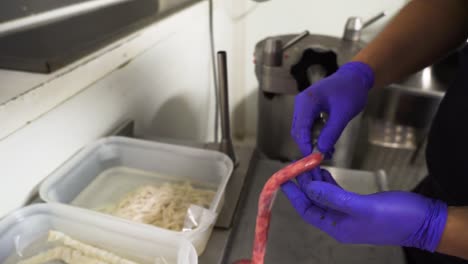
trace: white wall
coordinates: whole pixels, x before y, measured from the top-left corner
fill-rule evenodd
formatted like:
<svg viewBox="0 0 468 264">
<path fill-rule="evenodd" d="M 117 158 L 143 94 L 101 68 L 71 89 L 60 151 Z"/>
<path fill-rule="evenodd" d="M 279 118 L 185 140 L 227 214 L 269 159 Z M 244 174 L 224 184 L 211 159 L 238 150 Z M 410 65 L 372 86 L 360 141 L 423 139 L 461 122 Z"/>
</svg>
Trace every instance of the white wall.
<svg viewBox="0 0 468 264">
<path fill-rule="evenodd" d="M 207 3 L 202 2 L 179 14 L 144 30 L 98 56 L 90 58 L 65 74 L 52 80 L 43 76 L 29 76 L 28 80 L 46 79 L 46 85 L 27 97 L 19 97 L 19 101 L 0 104 L 0 123 L 22 119 L 9 128 L 12 133 L 0 140 L 0 160 L 2 183 L 0 187 L 0 215 L 20 206 L 34 187 L 53 170 L 84 145 L 106 133 L 125 118 L 136 119 L 138 134 L 206 141 L 213 139 L 213 94 L 209 53 Z M 293 1 L 277 0 L 257 5 L 248 0 L 216 0 L 216 48 L 228 50 L 231 106 L 235 135 L 241 138 L 254 136 L 256 124 L 256 84 L 252 61 L 252 53 L 255 43 L 265 36 L 301 31 L 307 29 L 313 32 L 340 36 L 346 17 L 353 15 L 368 17 L 381 10 L 383 5 L 386 9 L 395 10 L 404 1 L 376 0 L 357 1 L 341 0 L 326 1 L 310 0 L 297 0 Z M 26 82 L 22 81 L 21 74 L 1 71 L 2 80 L 8 80 L 5 87 L 24 86 Z M 74 85 L 74 93 L 61 94 L 52 102 L 49 97 L 65 90 Z M 130 59 L 129 64 L 119 69 L 120 64 Z M 47 108 L 42 102 L 48 101 Z"/>
</svg>

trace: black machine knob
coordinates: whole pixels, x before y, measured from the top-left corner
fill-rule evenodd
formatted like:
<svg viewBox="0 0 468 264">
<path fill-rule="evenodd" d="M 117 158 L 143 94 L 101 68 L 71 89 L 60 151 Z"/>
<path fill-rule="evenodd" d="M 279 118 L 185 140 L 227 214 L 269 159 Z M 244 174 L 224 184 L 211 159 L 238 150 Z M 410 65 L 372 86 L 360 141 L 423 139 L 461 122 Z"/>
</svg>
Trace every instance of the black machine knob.
<svg viewBox="0 0 468 264">
<path fill-rule="evenodd" d="M 326 50 L 317 48 L 309 48 L 304 51 L 299 62 L 291 67 L 290 74 L 293 76 L 297 83 L 298 90 L 303 91 L 312 84 L 322 78 L 330 75 L 334 73 L 338 69 L 337 58 L 336 53 L 330 50 Z"/>
</svg>

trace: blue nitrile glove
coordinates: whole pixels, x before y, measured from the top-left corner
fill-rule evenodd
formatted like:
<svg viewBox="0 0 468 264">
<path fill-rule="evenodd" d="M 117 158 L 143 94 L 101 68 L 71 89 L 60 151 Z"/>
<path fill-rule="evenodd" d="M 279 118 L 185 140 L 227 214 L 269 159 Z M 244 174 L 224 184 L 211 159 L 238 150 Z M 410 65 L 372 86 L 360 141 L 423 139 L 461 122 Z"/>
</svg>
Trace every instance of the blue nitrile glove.
<svg viewBox="0 0 468 264">
<path fill-rule="evenodd" d="M 300 188 L 303 192 L 305 192 L 306 188 L 310 182 L 315 181 L 320 181 L 329 183 L 334 185 L 339 186 L 335 180 L 332 176 L 329 171 L 326 170 L 319 167 L 318 167 L 314 169 L 301 175 L 296 177 L 296 179 Z"/>
<path fill-rule="evenodd" d="M 445 225 L 447 217 L 447 205 L 439 200 L 430 199 L 414 193 L 397 191 L 387 192 L 381 192 L 369 195 L 361 195 L 349 192 L 333 184 L 321 181 L 302 179 L 302 190 L 294 183 L 290 181 L 283 185 L 282 189 L 295 208 L 306 222 L 322 230 L 340 242 L 356 244 L 391 245 L 414 247 L 434 252 L 439 244 Z"/>
<path fill-rule="evenodd" d="M 291 132 L 292 136 L 298 145 L 303 155 L 309 155 L 312 151 L 312 129 L 314 120 L 319 117 L 321 112 L 325 112 L 329 114 L 329 118 L 318 139 L 318 150 L 330 157 L 333 151 L 333 147 L 349 121 L 362 111 L 367 101 L 368 91 L 372 88 L 374 81 L 374 75 L 372 70 L 367 64 L 360 62 L 350 62 L 343 65 L 332 75 L 314 84 L 296 96 L 295 101 L 293 121 Z"/>
</svg>

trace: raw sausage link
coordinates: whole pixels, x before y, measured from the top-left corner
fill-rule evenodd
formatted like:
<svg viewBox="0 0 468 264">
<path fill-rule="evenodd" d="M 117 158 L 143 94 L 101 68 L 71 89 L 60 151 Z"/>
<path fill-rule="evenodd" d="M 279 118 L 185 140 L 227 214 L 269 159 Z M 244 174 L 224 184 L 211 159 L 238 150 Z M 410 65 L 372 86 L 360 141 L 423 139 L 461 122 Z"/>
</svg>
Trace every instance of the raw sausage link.
<svg viewBox="0 0 468 264">
<path fill-rule="evenodd" d="M 286 182 L 307 171 L 311 170 L 319 165 L 323 159 L 322 153 L 314 153 L 310 155 L 294 163 L 293 163 L 273 174 L 264 186 L 259 198 L 258 207 L 258 212 L 256 222 L 255 236 L 252 254 L 252 260 L 240 260 L 235 262 L 235 264 L 263 264 L 265 255 L 268 236 L 268 232 L 270 223 L 272 205 L 277 192 L 281 185 Z"/>
</svg>

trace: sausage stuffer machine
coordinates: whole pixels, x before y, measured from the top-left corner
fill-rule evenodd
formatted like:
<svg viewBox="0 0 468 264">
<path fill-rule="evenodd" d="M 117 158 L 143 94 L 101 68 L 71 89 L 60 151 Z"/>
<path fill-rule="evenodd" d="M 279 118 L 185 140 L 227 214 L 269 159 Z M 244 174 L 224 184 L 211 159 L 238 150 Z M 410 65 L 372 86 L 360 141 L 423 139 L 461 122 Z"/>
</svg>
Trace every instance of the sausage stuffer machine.
<svg viewBox="0 0 468 264">
<path fill-rule="evenodd" d="M 255 72 L 259 83 L 258 112 L 258 125 L 257 148 L 269 158 L 288 161 L 303 157 L 290 135 L 290 129 L 292 121 L 295 95 L 302 91 L 317 81 L 335 72 L 339 66 L 347 62 L 365 45 L 360 39 L 361 30 L 383 17 L 385 13 L 381 13 L 364 23 L 360 18 L 354 17 L 348 18 L 342 38 L 312 34 L 306 31 L 298 35 L 282 35 L 269 37 L 257 43 L 254 54 L 255 60 Z M 359 128 L 360 118 L 358 117 L 349 124 L 337 144 L 335 153 L 330 165 L 342 167 L 350 167 L 351 159 Z M 313 132 L 315 139 L 326 121 L 325 112 L 317 122 Z"/>
</svg>

